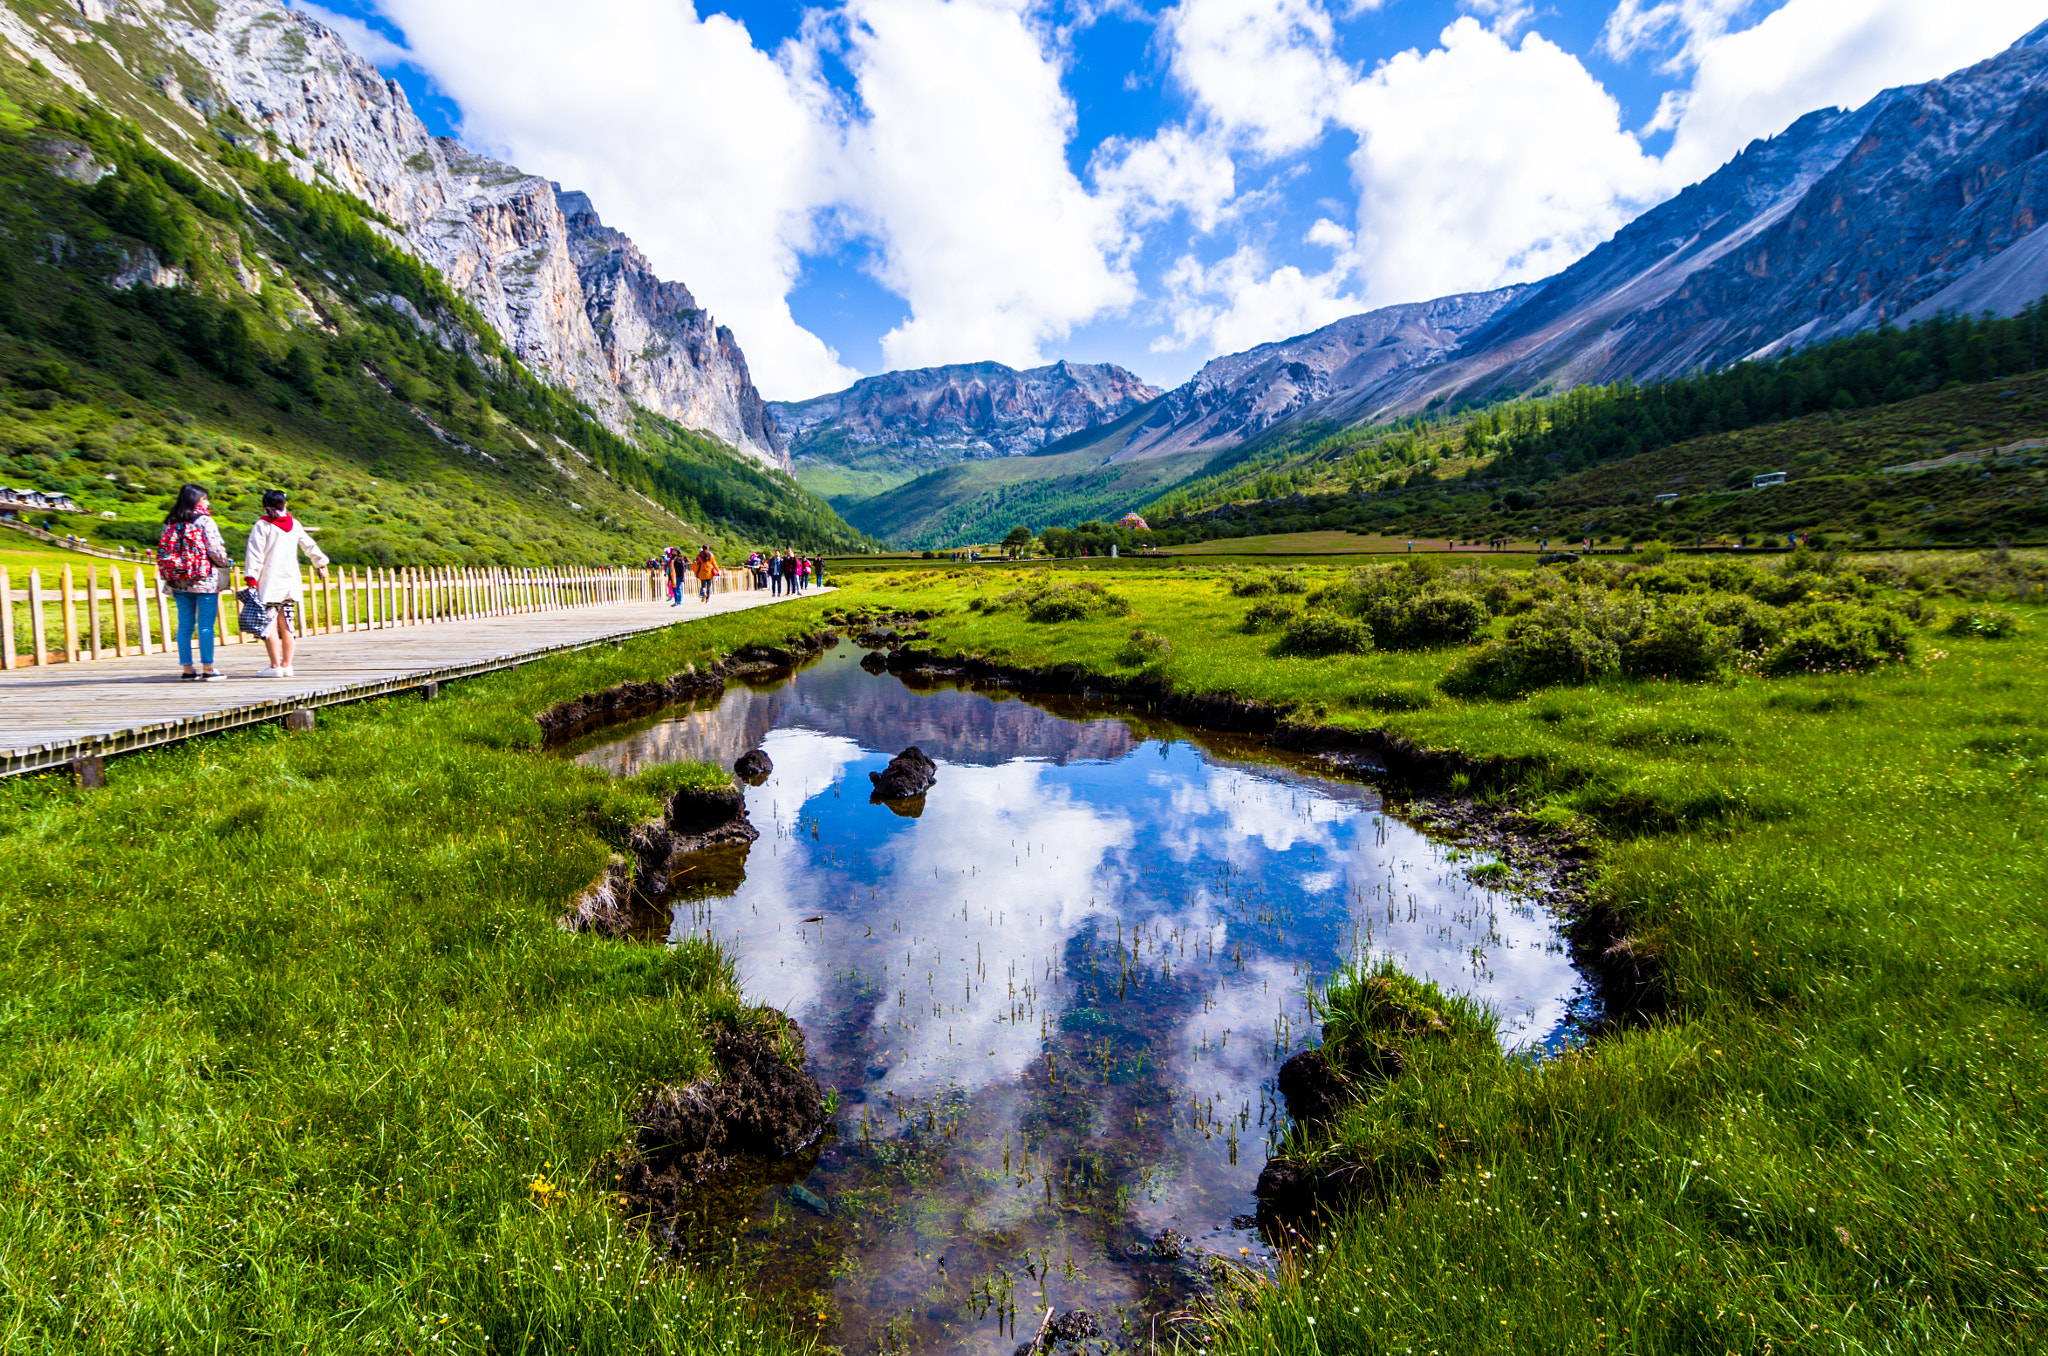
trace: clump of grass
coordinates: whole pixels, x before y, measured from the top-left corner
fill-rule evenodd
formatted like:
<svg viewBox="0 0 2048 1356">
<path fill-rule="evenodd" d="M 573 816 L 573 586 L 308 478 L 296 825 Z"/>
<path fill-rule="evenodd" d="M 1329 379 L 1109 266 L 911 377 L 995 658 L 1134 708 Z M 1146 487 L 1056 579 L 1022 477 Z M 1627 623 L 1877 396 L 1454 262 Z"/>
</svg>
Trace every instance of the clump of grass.
<svg viewBox="0 0 2048 1356">
<path fill-rule="evenodd" d="M 982 604 L 981 612 L 992 613 L 1013 609 L 1021 610 L 1027 620 L 1041 624 L 1075 621 L 1106 616 L 1124 616 L 1130 613 L 1130 604 L 1123 596 L 1092 580 L 1061 581 L 1055 577 L 1048 577 L 1018 589 L 1010 590 Z"/>
<path fill-rule="evenodd" d="M 1278 630 L 1284 627 L 1298 615 L 1297 610 L 1293 605 L 1276 598 L 1268 598 L 1254 605 L 1245 612 L 1243 626 L 1247 632 L 1256 634 Z"/>
<path fill-rule="evenodd" d="M 1286 624 L 1277 647 L 1279 653 L 1301 656 L 1316 657 L 1345 654 L 1363 654 L 1373 650 L 1374 638 L 1369 627 L 1363 622 L 1333 613 L 1312 611 L 1294 618 Z"/>
<path fill-rule="evenodd" d="M 1947 635 L 1960 638 L 2005 639 L 2020 634 L 2024 628 L 2018 616 L 2007 610 L 1981 606 L 1964 609 L 1952 616 L 1944 630 Z"/>
<path fill-rule="evenodd" d="M 1119 654 L 1120 659 L 1124 664 L 1141 665 L 1160 662 L 1172 654 L 1172 645 L 1165 637 L 1154 631 L 1139 628 L 1132 631 Z"/>
<path fill-rule="evenodd" d="M 1385 713 L 1419 711 L 1429 709 L 1437 700 L 1436 695 L 1427 687 L 1421 684 L 1388 684 L 1361 692 L 1354 698 L 1353 705 Z"/>
</svg>

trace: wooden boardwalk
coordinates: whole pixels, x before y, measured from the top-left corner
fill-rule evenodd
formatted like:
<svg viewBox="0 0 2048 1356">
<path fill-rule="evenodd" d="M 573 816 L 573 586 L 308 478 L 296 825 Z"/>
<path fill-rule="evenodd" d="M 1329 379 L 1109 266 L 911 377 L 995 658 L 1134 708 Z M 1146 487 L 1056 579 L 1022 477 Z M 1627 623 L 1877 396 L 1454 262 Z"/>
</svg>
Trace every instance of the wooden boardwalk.
<svg viewBox="0 0 2048 1356">
<path fill-rule="evenodd" d="M 216 666 L 229 680 L 216 684 L 182 683 L 175 653 L 0 672 L 0 776 L 38 771 L 282 717 L 292 711 L 368 698 L 509 667 L 535 657 L 600 644 L 680 622 L 782 601 L 759 589 L 717 594 L 705 605 L 688 598 L 680 609 L 661 601 L 631 601 L 384 630 L 309 636 L 298 641 L 294 679 L 256 679 L 266 660 L 260 645 L 225 645 L 216 649 Z"/>
</svg>

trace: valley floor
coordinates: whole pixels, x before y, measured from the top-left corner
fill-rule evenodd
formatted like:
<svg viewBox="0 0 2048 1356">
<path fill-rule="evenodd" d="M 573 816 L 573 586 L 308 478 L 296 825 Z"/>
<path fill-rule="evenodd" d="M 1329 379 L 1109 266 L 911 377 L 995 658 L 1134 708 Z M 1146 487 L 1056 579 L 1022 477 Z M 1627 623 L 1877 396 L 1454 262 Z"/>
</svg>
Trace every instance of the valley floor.
<svg viewBox="0 0 2048 1356">
<path fill-rule="evenodd" d="M 0 957 L 0 1172 L 17 1204 L 0 1219 L 0 1332 L 21 1349 L 773 1353 L 812 1349 L 817 1319 L 733 1293 L 716 1273 L 672 1266 L 623 1222 L 595 1167 L 623 1143 L 634 1098 L 706 1068 L 706 1026 L 743 1008 L 729 960 L 701 942 L 668 950 L 563 933 L 553 921 L 684 771 L 615 781 L 539 750 L 533 714 L 579 692 L 666 675 L 856 607 L 931 611 L 925 649 L 1279 704 L 1307 723 L 1387 729 L 1468 760 L 1442 794 L 1508 801 L 1533 824 L 1582 833 L 1598 861 L 1597 891 L 1663 985 L 1662 1011 L 1543 1066 L 1502 1060 L 1490 1047 L 1412 1041 L 1408 1068 L 1289 1151 L 1311 1169 L 1342 1165 L 1360 1190 L 1271 1277 L 1241 1277 L 1185 1348 L 1222 1352 L 2037 1351 L 2047 1319 L 2048 861 L 2043 606 L 2005 603 L 2032 631 L 2006 639 L 1951 638 L 1942 627 L 1972 603 L 1933 581 L 1916 660 L 1868 672 L 1685 682 L 1616 678 L 1502 699 L 1452 697 L 1436 687 L 1458 650 L 1297 658 L 1244 627 L 1243 569 L 1150 565 L 1056 576 L 1105 582 L 1130 611 L 1045 624 L 995 600 L 1045 572 L 916 568 L 841 577 L 838 595 L 681 627 L 453 685 L 439 701 L 385 700 L 334 709 L 304 736 L 259 727 L 119 759 L 97 793 L 38 776 L 0 781 L 0 835 L 13 865 L 0 889 L 11 944 Z M 1308 566 L 1305 585 L 1336 583 L 1343 571 Z"/>
</svg>

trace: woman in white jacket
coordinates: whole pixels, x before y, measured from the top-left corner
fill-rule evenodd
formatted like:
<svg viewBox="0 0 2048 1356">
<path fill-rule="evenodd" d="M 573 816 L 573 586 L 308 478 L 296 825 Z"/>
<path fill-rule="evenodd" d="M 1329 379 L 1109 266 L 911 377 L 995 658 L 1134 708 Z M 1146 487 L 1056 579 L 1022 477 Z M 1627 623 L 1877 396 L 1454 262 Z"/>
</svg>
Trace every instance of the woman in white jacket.
<svg viewBox="0 0 2048 1356">
<path fill-rule="evenodd" d="M 303 593 L 303 581 L 297 555 L 302 548 L 324 580 L 328 559 L 302 527 L 290 516 L 284 491 L 270 489 L 263 497 L 264 515 L 249 532 L 244 569 L 246 583 L 267 610 L 269 622 L 262 638 L 271 664 L 256 675 L 260 677 L 292 677 L 298 603 Z"/>
</svg>

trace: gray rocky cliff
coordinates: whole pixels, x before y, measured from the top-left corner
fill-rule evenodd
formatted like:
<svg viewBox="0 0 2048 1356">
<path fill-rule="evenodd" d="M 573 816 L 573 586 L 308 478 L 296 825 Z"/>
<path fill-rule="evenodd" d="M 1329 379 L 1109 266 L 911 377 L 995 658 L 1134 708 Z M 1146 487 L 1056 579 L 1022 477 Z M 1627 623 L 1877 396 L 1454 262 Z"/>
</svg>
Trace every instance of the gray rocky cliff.
<svg viewBox="0 0 2048 1356">
<path fill-rule="evenodd" d="M 1178 453 L 1232 448 L 1334 396 L 1377 387 L 1391 376 L 1434 363 L 1457 349 L 1463 338 L 1516 306 L 1528 290 L 1520 286 L 1383 308 L 1343 319 L 1314 332 L 1212 360 L 1188 382 L 1167 393 L 1118 455 L 1117 461 L 1135 461 Z"/>
<path fill-rule="evenodd" d="M 777 402 L 769 408 L 796 453 L 829 459 L 837 449 L 853 452 L 879 447 L 897 448 L 947 461 L 1028 454 L 1071 435 L 1108 424 L 1160 393 L 1118 365 L 1062 362 L 1022 371 L 994 361 L 897 371 L 865 379 L 844 390 L 800 402 Z"/>
<path fill-rule="evenodd" d="M 329 183 L 365 201 L 399 227 L 397 241 L 440 271 L 536 373 L 589 404 L 614 431 L 631 433 L 635 404 L 712 435 L 765 463 L 786 469 L 789 461 L 733 337 L 693 304 L 671 307 L 669 299 L 688 290 L 656 279 L 638 249 L 587 211 L 588 228 L 572 227 L 556 189 L 551 182 L 430 135 L 399 88 L 321 24 L 272 0 L 218 0 L 205 22 L 161 0 L 108 0 L 108 22 L 125 21 L 159 29 L 167 49 L 193 63 L 258 132 L 249 149 L 280 159 L 303 181 Z M 181 87 L 181 97 L 197 103 L 189 78 Z"/>
<path fill-rule="evenodd" d="M 789 464 L 782 434 L 753 383 L 732 330 L 717 325 L 683 284 L 660 280 L 630 237 L 603 225 L 586 194 L 556 190 L 556 198 L 569 230 L 571 253 L 581 284 L 585 313 L 611 363 L 611 380 L 631 401 L 688 427 L 709 432 L 735 446 L 768 453 L 779 466 Z"/>
</svg>

